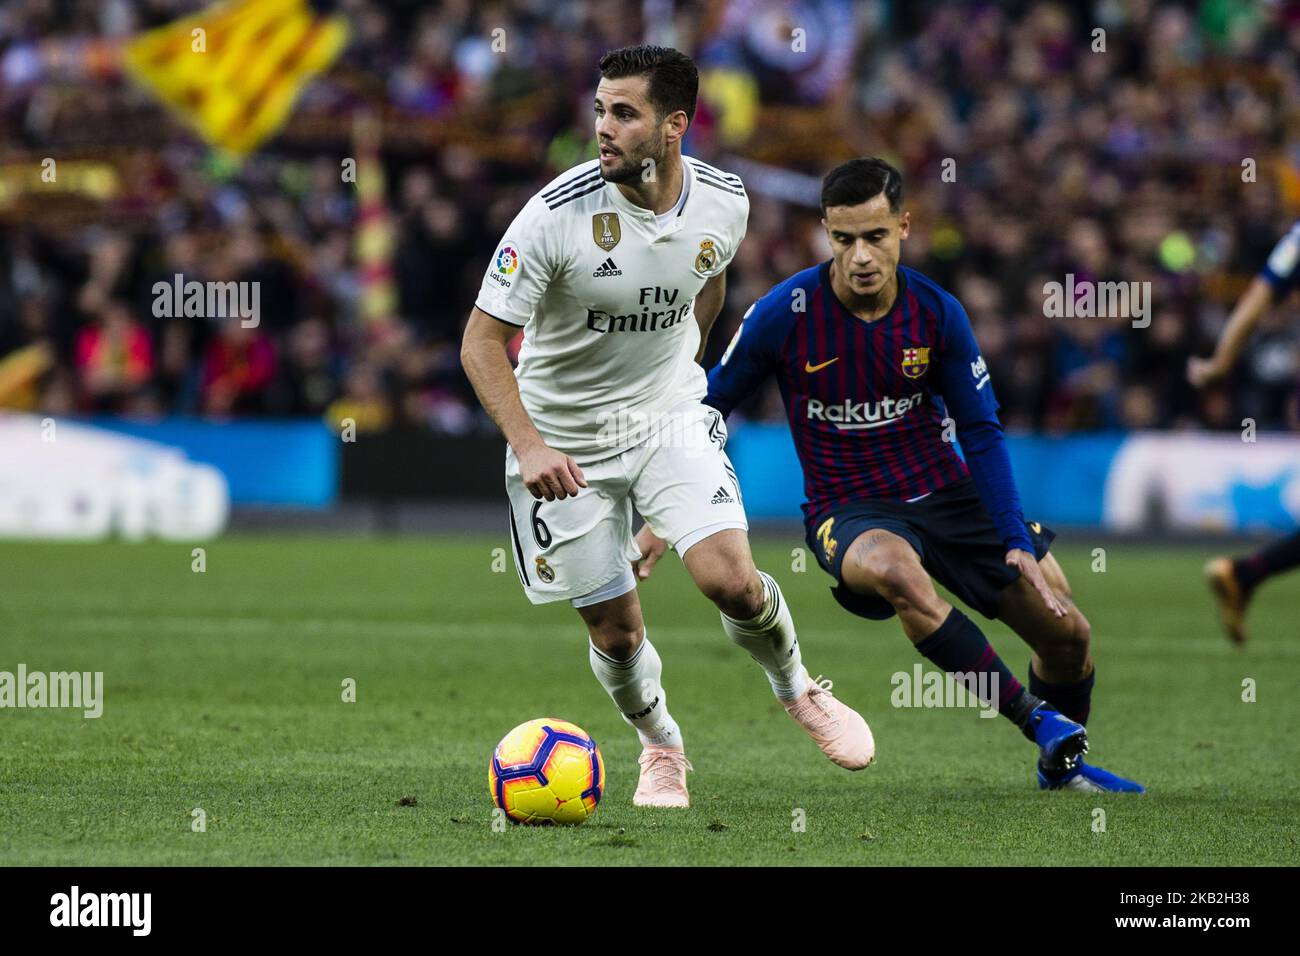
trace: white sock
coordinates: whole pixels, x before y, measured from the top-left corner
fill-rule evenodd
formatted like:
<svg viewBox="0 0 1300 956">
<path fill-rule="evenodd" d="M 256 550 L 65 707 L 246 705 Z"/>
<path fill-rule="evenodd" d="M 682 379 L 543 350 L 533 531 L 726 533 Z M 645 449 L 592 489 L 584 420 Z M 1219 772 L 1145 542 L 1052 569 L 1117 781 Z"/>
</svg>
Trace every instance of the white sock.
<svg viewBox="0 0 1300 956">
<path fill-rule="evenodd" d="M 775 695 L 782 700 L 793 700 L 803 693 L 807 685 L 807 677 L 803 667 L 792 617 L 775 579 L 760 570 L 758 575 L 764 584 L 765 594 L 763 608 L 756 617 L 747 621 L 740 621 L 721 614 L 723 628 L 733 641 L 747 651 L 766 673 Z"/>
<path fill-rule="evenodd" d="M 643 641 L 628 661 L 615 661 L 590 644 L 589 657 L 593 672 L 612 699 L 628 724 L 635 728 L 643 745 L 683 748 L 683 740 L 679 729 L 667 710 L 666 697 L 661 682 L 662 663 L 660 657 L 643 630 Z"/>
</svg>

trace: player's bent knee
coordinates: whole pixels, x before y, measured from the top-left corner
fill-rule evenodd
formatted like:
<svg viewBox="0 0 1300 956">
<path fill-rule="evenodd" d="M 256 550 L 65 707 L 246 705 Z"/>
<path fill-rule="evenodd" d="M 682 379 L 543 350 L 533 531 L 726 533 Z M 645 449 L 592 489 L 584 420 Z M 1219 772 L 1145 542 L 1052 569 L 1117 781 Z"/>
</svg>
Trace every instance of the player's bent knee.
<svg viewBox="0 0 1300 956">
<path fill-rule="evenodd" d="M 644 624 L 635 587 L 631 591 L 618 597 L 591 604 L 576 605 L 576 610 L 586 626 L 592 644 L 602 653 L 615 660 L 629 659 L 643 640 Z"/>
<path fill-rule="evenodd" d="M 1090 653 L 1091 637 L 1091 626 L 1089 620 L 1076 610 L 1071 616 L 1075 619 L 1075 624 L 1071 637 L 1071 645 L 1073 654 L 1079 658 L 1081 663 L 1088 658 Z"/>
<path fill-rule="evenodd" d="M 1062 625 L 1040 651 L 1041 655 L 1049 659 L 1056 667 L 1069 669 L 1083 669 L 1090 656 L 1091 626 L 1087 619 L 1075 609 L 1062 621 Z"/>
<path fill-rule="evenodd" d="M 925 606 L 933 590 L 928 575 L 909 547 L 904 544 L 902 548 L 877 548 L 860 557 L 857 563 L 860 573 L 860 581 L 896 608 Z"/>
<path fill-rule="evenodd" d="M 643 641 L 643 628 L 630 629 L 616 626 L 606 626 L 601 628 L 589 627 L 589 634 L 593 645 L 605 656 L 617 661 L 629 660 Z"/>
<path fill-rule="evenodd" d="M 715 604 L 722 613 L 737 620 L 748 620 L 758 615 L 762 610 L 764 598 L 763 584 L 756 574 L 747 577 L 731 574 L 709 577 L 699 582 L 700 591 Z"/>
</svg>

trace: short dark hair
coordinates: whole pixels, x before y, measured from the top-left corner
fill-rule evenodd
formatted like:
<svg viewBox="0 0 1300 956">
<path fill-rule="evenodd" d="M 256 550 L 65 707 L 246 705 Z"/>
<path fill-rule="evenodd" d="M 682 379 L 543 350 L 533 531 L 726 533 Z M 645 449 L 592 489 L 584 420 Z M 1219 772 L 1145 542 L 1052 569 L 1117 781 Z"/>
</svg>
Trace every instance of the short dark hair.
<svg viewBox="0 0 1300 956">
<path fill-rule="evenodd" d="M 824 217 L 827 208 L 831 206 L 854 206 L 868 201 L 881 193 L 885 195 L 891 212 L 896 213 L 900 211 L 903 195 L 902 176 L 896 168 L 879 158 L 871 157 L 851 160 L 831 170 L 824 178 L 821 191 L 821 209 Z"/>
<path fill-rule="evenodd" d="M 607 52 L 599 62 L 600 74 L 606 79 L 617 79 L 630 76 L 648 75 L 648 98 L 660 119 L 680 110 L 685 111 L 689 122 L 693 121 L 698 93 L 698 71 L 692 59 L 676 49 L 652 45 L 640 45 L 625 47 Z"/>
</svg>

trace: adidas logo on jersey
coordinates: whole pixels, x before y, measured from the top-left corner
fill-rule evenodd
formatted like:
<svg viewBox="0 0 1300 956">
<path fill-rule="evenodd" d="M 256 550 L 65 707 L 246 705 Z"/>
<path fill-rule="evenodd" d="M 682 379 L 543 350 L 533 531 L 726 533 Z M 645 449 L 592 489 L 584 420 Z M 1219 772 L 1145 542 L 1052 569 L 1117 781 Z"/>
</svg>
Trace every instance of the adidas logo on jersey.
<svg viewBox="0 0 1300 956">
<path fill-rule="evenodd" d="M 711 504 L 717 504 L 734 503 L 735 499 L 729 494 L 725 488 L 720 487 L 715 493 L 711 500 Z"/>
<path fill-rule="evenodd" d="M 607 259 L 591 274 L 596 278 L 621 276 L 623 273 L 616 265 L 612 257 Z"/>
</svg>

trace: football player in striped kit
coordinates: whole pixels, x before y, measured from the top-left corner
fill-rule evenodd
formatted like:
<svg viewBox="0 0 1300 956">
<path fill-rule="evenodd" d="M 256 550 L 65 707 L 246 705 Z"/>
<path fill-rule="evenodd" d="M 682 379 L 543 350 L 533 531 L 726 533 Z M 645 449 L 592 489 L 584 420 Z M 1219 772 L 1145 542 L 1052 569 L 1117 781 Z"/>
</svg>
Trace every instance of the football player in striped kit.
<svg viewBox="0 0 1300 956">
<path fill-rule="evenodd" d="M 1072 601 L 1065 574 L 1048 550 L 1055 533 L 1034 522 L 1026 523 L 1006 450 L 990 377 L 964 310 L 955 298 L 926 276 L 898 262 L 910 225 L 899 172 L 880 159 L 858 159 L 833 169 L 824 180 L 820 203 L 833 258 L 796 274 L 774 287 L 749 310 L 721 362 L 709 374 L 708 404 L 727 414 L 772 375 L 777 380 L 804 475 L 806 539 L 822 567 L 837 580 L 832 594 L 848 611 L 872 620 L 899 616 L 904 631 L 920 653 L 969 687 L 997 688 L 993 705 L 1039 747 L 1037 775 L 1040 788 L 1142 792 L 1142 786 L 1083 762 L 1095 675 L 1089 623 Z M 1032 648 L 1028 687 L 1020 684 L 973 621 L 937 594 L 932 578 L 985 617 L 1001 619 Z M 642 550 L 661 554 L 662 546 L 643 532 Z"/>
</svg>

